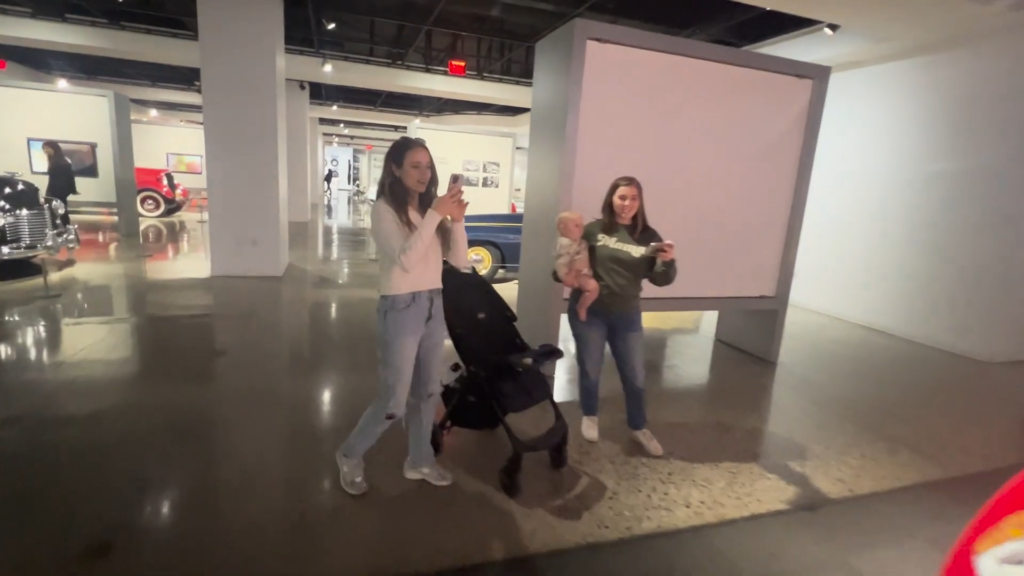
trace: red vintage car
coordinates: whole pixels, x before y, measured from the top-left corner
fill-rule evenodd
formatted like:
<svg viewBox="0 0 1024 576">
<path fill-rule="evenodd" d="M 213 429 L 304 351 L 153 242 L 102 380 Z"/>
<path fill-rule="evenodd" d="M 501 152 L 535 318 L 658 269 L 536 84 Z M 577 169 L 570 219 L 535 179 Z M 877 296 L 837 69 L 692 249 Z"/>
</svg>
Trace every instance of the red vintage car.
<svg viewBox="0 0 1024 576">
<path fill-rule="evenodd" d="M 137 204 L 139 213 L 141 217 L 157 218 L 173 215 L 185 207 L 189 199 L 189 191 L 183 186 L 176 183 L 173 175 L 167 168 L 147 168 L 135 167 L 135 173 L 137 188 Z"/>
</svg>

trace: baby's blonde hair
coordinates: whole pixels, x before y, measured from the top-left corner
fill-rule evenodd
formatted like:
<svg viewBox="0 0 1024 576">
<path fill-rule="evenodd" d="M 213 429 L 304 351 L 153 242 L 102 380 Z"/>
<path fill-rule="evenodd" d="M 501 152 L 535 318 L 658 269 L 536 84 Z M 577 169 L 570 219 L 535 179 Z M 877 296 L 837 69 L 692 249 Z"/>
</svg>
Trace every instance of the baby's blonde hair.
<svg viewBox="0 0 1024 576">
<path fill-rule="evenodd" d="M 560 226 L 564 221 L 571 219 L 578 219 L 582 220 L 582 215 L 578 213 L 570 211 L 566 211 L 559 214 L 556 219 L 556 226 Z"/>
</svg>

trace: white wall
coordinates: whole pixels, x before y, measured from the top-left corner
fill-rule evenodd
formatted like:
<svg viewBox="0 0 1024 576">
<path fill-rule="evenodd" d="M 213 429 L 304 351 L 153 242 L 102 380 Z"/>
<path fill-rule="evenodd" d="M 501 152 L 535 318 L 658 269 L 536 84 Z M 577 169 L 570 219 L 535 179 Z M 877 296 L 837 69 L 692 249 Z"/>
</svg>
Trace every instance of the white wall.
<svg viewBox="0 0 1024 576">
<path fill-rule="evenodd" d="M 202 128 L 185 126 L 180 127 L 151 124 L 144 122 L 135 122 L 132 127 L 134 155 L 137 167 L 154 168 L 167 168 L 167 153 L 196 154 L 203 156 L 203 174 L 199 175 L 174 173 L 175 180 L 191 190 L 205 190 L 207 186 L 206 173 L 207 169 L 204 133 Z"/>
<path fill-rule="evenodd" d="M 1024 112 L 1024 77 L 1019 68 L 1024 36 L 1004 35 L 942 53 L 840 73 L 831 80 L 792 290 L 792 302 L 910 339 L 983 360 L 994 361 L 1024 360 Z"/>
<path fill-rule="evenodd" d="M 116 197 L 109 102 L 106 97 L 0 86 L 0 110 L 5 110 L 0 131 L 0 170 L 23 172 L 23 177 L 45 190 L 48 179 L 47 175 L 31 175 L 27 138 L 36 138 L 97 143 L 98 178 L 77 178 L 76 183 L 80 196 L 73 197 L 74 201 L 101 202 L 116 202 Z"/>
<path fill-rule="evenodd" d="M 465 185 L 464 197 L 469 203 L 468 214 L 509 213 L 512 199 L 515 138 L 512 133 L 508 137 L 433 129 L 419 126 L 415 126 L 411 133 L 415 137 L 424 139 L 434 159 L 439 180 L 439 193 L 444 193 L 452 173 L 463 173 L 468 177 L 477 176 L 480 186 Z M 498 188 L 483 188 L 483 178 L 489 174 L 482 173 L 484 161 L 499 162 Z M 475 161 L 480 164 L 478 172 L 466 171 L 463 161 Z"/>
</svg>

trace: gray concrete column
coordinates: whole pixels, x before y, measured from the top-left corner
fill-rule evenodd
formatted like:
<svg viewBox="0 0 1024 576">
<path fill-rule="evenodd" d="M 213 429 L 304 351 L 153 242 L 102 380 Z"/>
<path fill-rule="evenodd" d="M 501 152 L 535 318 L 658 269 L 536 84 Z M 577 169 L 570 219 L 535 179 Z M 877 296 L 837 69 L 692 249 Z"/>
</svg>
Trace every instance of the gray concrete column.
<svg viewBox="0 0 1024 576">
<path fill-rule="evenodd" d="M 321 143 L 321 137 L 318 117 L 311 117 L 309 121 L 308 143 L 309 151 L 309 178 L 311 195 L 313 205 L 322 206 L 324 202 L 323 185 L 324 172 L 323 157 L 323 147 Z"/>
<path fill-rule="evenodd" d="M 288 163 L 288 204 L 289 222 L 309 222 L 311 214 L 311 189 L 307 169 L 309 162 L 309 89 L 306 84 L 294 81 L 287 81 L 286 88 L 287 159 Z"/>
<path fill-rule="evenodd" d="M 212 275 L 217 276 L 282 276 L 288 264 L 287 204 L 285 195 L 287 176 L 284 63 L 284 18 L 282 0 L 198 0 L 197 4 L 208 179 Z"/>
</svg>

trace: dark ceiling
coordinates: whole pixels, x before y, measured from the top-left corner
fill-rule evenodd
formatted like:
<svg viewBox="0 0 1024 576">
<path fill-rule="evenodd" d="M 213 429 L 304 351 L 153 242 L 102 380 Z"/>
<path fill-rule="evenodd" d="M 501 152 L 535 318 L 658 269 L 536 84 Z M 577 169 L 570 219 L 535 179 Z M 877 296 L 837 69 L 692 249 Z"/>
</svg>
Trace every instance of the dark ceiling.
<svg viewBox="0 0 1024 576">
<path fill-rule="evenodd" d="M 326 55 L 330 58 L 444 74 L 449 57 L 465 58 L 469 75 L 484 80 L 529 85 L 532 78 L 534 43 L 576 16 L 736 47 L 744 47 L 820 24 L 808 19 L 727 0 L 285 0 L 285 43 L 290 53 Z M 193 39 L 197 38 L 196 0 L 0 0 L 0 13 L 61 20 L 82 24 Z M 69 54 L 48 53 L 25 62 L 26 55 L 9 47 L 0 47 L 0 53 L 33 68 L 82 77 L 193 89 L 199 70 Z M 522 109 L 328 85 L 313 85 L 313 99 L 345 106 L 430 115 L 460 113 L 517 115 Z"/>
</svg>

